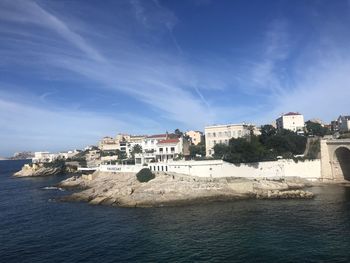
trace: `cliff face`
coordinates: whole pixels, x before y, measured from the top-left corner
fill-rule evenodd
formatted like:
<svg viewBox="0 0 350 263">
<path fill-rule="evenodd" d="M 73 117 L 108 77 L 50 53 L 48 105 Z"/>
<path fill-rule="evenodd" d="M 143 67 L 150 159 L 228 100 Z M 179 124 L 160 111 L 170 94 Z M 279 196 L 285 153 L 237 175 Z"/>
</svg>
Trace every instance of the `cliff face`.
<svg viewBox="0 0 350 263">
<path fill-rule="evenodd" d="M 91 204 L 106 204 L 127 207 L 144 207 L 155 206 L 176 205 L 201 202 L 247 198 L 309 198 L 313 197 L 313 193 L 300 190 L 295 190 L 306 186 L 305 181 L 296 178 L 288 180 L 271 181 L 263 180 L 255 180 L 228 178 L 213 179 L 211 178 L 201 178 L 192 176 L 164 173 L 157 173 L 155 178 L 146 183 L 141 183 L 137 181 L 135 174 L 131 173 L 117 173 L 95 172 L 94 174 L 80 177 L 75 176 L 61 182 L 59 186 L 65 188 L 79 188 L 84 190 L 66 197 L 62 200 L 71 201 L 85 201 Z"/>
</svg>

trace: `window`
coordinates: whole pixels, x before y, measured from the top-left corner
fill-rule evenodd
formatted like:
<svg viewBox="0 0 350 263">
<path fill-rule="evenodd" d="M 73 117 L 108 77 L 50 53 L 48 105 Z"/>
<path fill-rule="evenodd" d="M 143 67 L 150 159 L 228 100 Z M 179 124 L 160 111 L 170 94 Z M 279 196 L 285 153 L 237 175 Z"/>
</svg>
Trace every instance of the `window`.
<svg viewBox="0 0 350 263">
<path fill-rule="evenodd" d="M 214 147 L 216 144 L 216 140 L 213 141 Z"/>
<path fill-rule="evenodd" d="M 175 147 L 171 147 L 171 152 L 174 152 L 175 151 Z"/>
<path fill-rule="evenodd" d="M 218 137 L 221 137 L 222 136 L 222 132 L 219 132 L 218 135 Z"/>
<path fill-rule="evenodd" d="M 213 136 L 214 137 L 216 137 L 216 133 L 214 131 Z"/>
<path fill-rule="evenodd" d="M 232 131 L 232 137 L 236 137 L 236 132 L 234 131 Z"/>
<path fill-rule="evenodd" d="M 159 148 L 159 151 L 162 152 L 163 152 L 163 148 Z"/>
<path fill-rule="evenodd" d="M 207 135 L 207 137 L 211 137 L 211 133 L 208 132 Z"/>
</svg>

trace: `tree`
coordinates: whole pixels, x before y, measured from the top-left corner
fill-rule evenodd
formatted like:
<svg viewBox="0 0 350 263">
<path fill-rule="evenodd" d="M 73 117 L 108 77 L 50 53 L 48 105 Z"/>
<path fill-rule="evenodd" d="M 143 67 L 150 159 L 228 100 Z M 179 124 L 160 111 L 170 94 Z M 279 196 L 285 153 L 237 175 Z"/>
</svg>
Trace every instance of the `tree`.
<svg viewBox="0 0 350 263">
<path fill-rule="evenodd" d="M 229 153 L 225 156 L 224 160 L 234 163 L 238 163 L 242 162 L 246 163 L 253 162 L 258 162 L 266 159 L 270 155 L 264 146 L 259 140 L 259 136 L 251 135 L 249 141 L 244 138 L 233 139 L 235 138 L 230 139 L 229 144 Z"/>
<path fill-rule="evenodd" d="M 127 154 L 125 152 L 118 150 L 116 150 L 118 156 L 118 160 L 121 160 L 119 161 L 126 159 L 127 158 Z"/>
<path fill-rule="evenodd" d="M 260 133 L 261 131 L 260 140 L 263 144 L 265 144 L 267 140 L 271 137 L 276 135 L 277 131 L 277 129 L 271 125 L 265 125 L 261 126 Z"/>
<path fill-rule="evenodd" d="M 221 159 L 225 158 L 226 155 L 229 154 L 230 150 L 230 147 L 228 145 L 224 144 L 216 144 L 214 147 L 214 152 L 213 157 L 216 159 Z"/>
<path fill-rule="evenodd" d="M 149 181 L 155 178 L 155 176 L 151 171 L 151 170 L 147 168 L 144 168 L 140 170 L 136 175 L 138 181 L 142 183 L 144 183 Z"/>
<path fill-rule="evenodd" d="M 327 134 L 329 133 L 329 132 L 328 128 L 324 127 L 320 124 L 315 122 L 309 121 L 308 121 L 304 124 L 306 124 L 306 128 L 308 136 L 309 135 L 320 136 L 322 137 Z"/>
<path fill-rule="evenodd" d="M 138 144 L 135 144 L 132 149 L 131 153 L 134 158 L 135 154 L 140 153 L 142 153 L 142 146 Z"/>
<path fill-rule="evenodd" d="M 276 135 L 267 138 L 267 139 L 264 144 L 267 149 L 271 150 L 277 154 L 280 155 L 285 155 L 286 153 L 290 153 L 295 155 L 298 154 L 303 154 L 305 150 L 306 146 L 307 138 L 304 136 L 299 135 L 289 130 L 281 129 L 283 130 L 278 131 Z"/>
<path fill-rule="evenodd" d="M 205 146 L 204 141 L 196 145 L 191 145 L 189 146 L 190 156 L 192 158 L 198 157 L 199 154 L 202 158 L 203 157 L 206 155 L 206 150 Z"/>
<path fill-rule="evenodd" d="M 176 128 L 174 132 L 175 134 L 176 135 L 179 137 L 183 136 L 183 132 L 181 131 L 177 128 L 177 130 Z"/>
</svg>

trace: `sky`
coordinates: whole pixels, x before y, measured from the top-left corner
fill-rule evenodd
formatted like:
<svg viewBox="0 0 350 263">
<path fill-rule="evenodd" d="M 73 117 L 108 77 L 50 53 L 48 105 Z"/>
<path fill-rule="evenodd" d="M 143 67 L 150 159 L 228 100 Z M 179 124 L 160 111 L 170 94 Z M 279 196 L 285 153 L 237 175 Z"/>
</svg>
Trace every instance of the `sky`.
<svg viewBox="0 0 350 263">
<path fill-rule="evenodd" d="M 149 134 L 175 130 L 204 130 L 205 125 L 235 123 L 271 124 L 281 113 L 293 111 L 302 113 L 306 119 L 318 118 L 328 122 L 343 114 L 350 114 L 349 100 L 350 94 L 350 1 L 344 0 L 268 0 L 264 1 L 256 0 L 188 0 L 170 1 L 156 0 L 62 0 L 58 1 L 42 0 L 0 0 L 0 156 L 9 156 L 18 151 L 61 151 L 78 148 L 97 143 L 100 138 L 107 135 L 114 136 L 118 133 Z"/>
</svg>

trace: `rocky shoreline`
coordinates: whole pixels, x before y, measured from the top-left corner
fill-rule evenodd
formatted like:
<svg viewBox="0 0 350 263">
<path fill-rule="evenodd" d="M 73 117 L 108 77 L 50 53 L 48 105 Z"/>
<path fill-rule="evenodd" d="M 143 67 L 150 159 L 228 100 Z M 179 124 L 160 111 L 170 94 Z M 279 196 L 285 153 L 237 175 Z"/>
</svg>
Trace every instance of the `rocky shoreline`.
<svg viewBox="0 0 350 263">
<path fill-rule="evenodd" d="M 159 172 L 155 174 L 155 178 L 145 183 L 138 182 L 134 173 L 120 173 L 96 172 L 90 175 L 74 176 L 63 181 L 57 186 L 68 189 L 80 189 L 80 191 L 64 197 L 60 200 L 65 201 L 81 201 L 97 205 L 108 205 L 124 207 L 150 207 L 169 206 L 189 204 L 218 201 L 223 201 L 252 198 L 257 199 L 309 199 L 314 197 L 314 193 L 302 190 L 306 187 L 311 186 L 309 181 L 296 177 L 271 180 L 265 179 L 225 178 L 203 178 L 192 176 L 170 173 Z"/>
<path fill-rule="evenodd" d="M 16 177 L 43 177 L 47 176 L 71 173 L 76 173 L 77 171 L 77 165 L 73 164 L 69 164 L 62 162 L 58 163 L 51 163 L 25 164 L 20 171 L 17 172 L 13 174 Z"/>
</svg>

